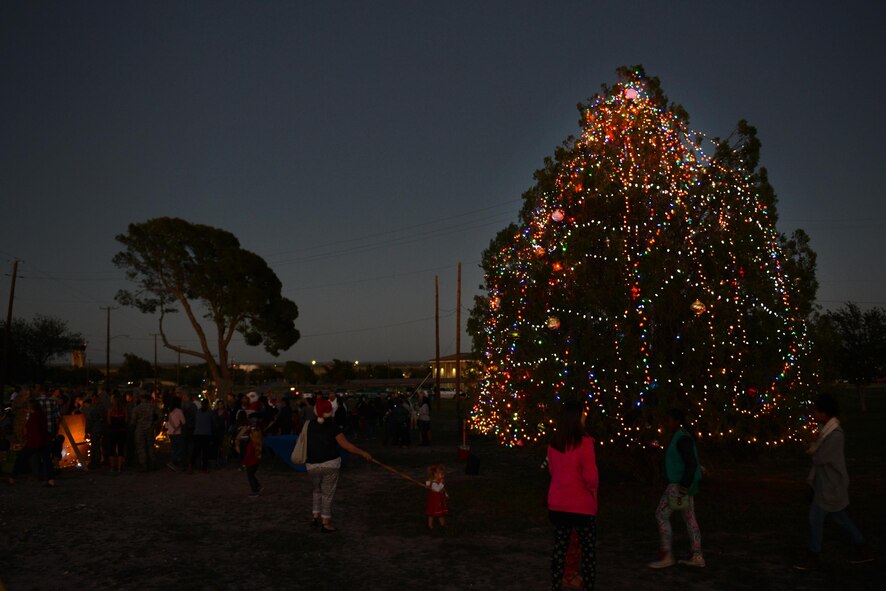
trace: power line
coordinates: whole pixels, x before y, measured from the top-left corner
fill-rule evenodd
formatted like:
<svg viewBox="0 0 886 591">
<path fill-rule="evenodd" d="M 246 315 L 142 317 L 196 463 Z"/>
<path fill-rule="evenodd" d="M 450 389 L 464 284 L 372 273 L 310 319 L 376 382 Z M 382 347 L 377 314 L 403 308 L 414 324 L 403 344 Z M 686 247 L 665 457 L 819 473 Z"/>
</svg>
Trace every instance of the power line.
<svg viewBox="0 0 886 591">
<path fill-rule="evenodd" d="M 461 225 L 442 228 L 425 233 L 408 235 L 368 244 L 348 247 L 334 251 L 312 255 L 308 254 L 289 259 L 274 261 L 275 266 L 304 262 L 310 262 L 358 253 L 362 253 L 387 247 L 401 246 L 453 234 L 494 225 L 500 225 L 502 220 L 469 225 Z"/>
<path fill-rule="evenodd" d="M 69 285 L 67 280 L 63 280 L 55 277 L 29 263 L 29 268 L 36 272 L 43 279 L 49 280 L 59 285 L 76 294 L 86 299 L 80 302 L 72 302 L 75 303 L 83 303 L 107 305 L 107 300 L 100 300 L 80 290 Z"/>
<path fill-rule="evenodd" d="M 394 323 L 327 332 L 302 334 L 301 339 L 308 338 L 321 337 L 372 331 L 377 330 L 381 330 L 425 322 L 434 319 L 434 316 L 424 317 L 401 321 Z M 199 338 L 168 338 L 169 343 L 182 344 L 188 344 L 199 343 Z M 152 341 L 153 337 L 130 337 L 130 341 Z M 441 318 L 449 318 L 455 313 L 455 309 L 450 310 L 445 310 L 446 313 L 441 316 Z M 245 343 L 245 339 L 236 335 L 232 340 L 233 343 Z"/>
<path fill-rule="evenodd" d="M 475 215 L 478 213 L 495 209 L 504 205 L 511 205 L 523 201 L 511 199 L 494 205 L 465 212 L 444 218 L 439 218 L 426 222 L 414 224 L 410 224 L 408 228 L 398 228 L 394 230 L 384 230 L 352 238 L 337 240 L 333 243 L 317 245 L 297 250 L 279 251 L 265 255 L 270 258 L 282 255 L 309 252 L 315 250 L 321 250 L 328 247 L 363 241 L 381 236 L 386 237 L 390 237 L 392 233 L 401 232 L 408 232 L 405 236 L 401 236 L 395 239 L 402 239 L 414 234 L 420 228 L 431 225 Z M 481 219 L 490 219 L 493 217 L 504 215 L 500 213 L 493 216 L 489 216 Z M 507 215 L 514 215 L 510 211 Z M 432 230 L 434 233 L 440 230 Z"/>
<path fill-rule="evenodd" d="M 413 275 L 418 275 L 440 271 L 454 268 L 455 264 L 418 270 L 406 271 L 399 273 L 393 273 L 389 274 L 338 282 L 304 286 L 291 288 L 291 291 L 306 291 L 334 287 L 341 287 L 384 280 L 388 280 Z M 479 264 L 479 261 L 469 261 L 468 264 Z"/>
<path fill-rule="evenodd" d="M 433 320 L 435 316 L 430 316 L 421 318 L 384 325 L 351 329 L 341 331 L 337 331 L 322 333 L 317 333 L 301 335 L 302 338 L 309 338 L 331 336 L 361 332 L 365 332 L 377 330 L 381 330 L 425 322 L 429 320 Z M 440 317 L 451 317 L 454 312 L 450 312 L 448 315 Z"/>
</svg>

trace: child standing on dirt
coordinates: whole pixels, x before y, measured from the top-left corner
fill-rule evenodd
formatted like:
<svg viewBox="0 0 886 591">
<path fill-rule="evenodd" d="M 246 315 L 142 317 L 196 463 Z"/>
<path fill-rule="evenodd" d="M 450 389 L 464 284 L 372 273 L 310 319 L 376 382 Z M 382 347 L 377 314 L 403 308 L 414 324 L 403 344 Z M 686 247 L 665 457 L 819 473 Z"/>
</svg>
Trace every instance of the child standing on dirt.
<svg viewBox="0 0 886 591">
<path fill-rule="evenodd" d="M 700 530 L 696 519 L 694 499 L 698 492 L 702 473 L 697 448 L 694 440 L 686 428 L 686 418 L 682 410 L 670 409 L 665 416 L 665 427 L 671 438 L 665 452 L 665 472 L 668 482 L 655 513 L 660 535 L 660 550 L 658 559 L 648 564 L 649 568 L 658 569 L 670 567 L 677 563 L 672 552 L 672 533 L 670 518 L 673 511 L 679 510 L 686 525 L 690 540 L 691 555 L 689 559 L 679 560 L 680 564 L 695 567 L 705 567 L 706 563 L 702 555 Z"/>
<path fill-rule="evenodd" d="M 249 497 L 258 497 L 262 489 L 256 477 L 256 473 L 260 463 L 263 444 L 261 431 L 255 428 L 251 428 L 248 433 L 248 442 L 246 446 L 245 452 L 241 454 L 242 460 L 242 464 L 246 472 L 251 491 Z M 239 448 L 241 440 L 238 436 L 236 444 L 238 448 L 236 452 L 241 453 Z"/>
<path fill-rule="evenodd" d="M 445 467 L 441 464 L 434 464 L 429 467 L 428 472 L 428 479 L 425 483 L 428 489 L 426 512 L 428 526 L 429 530 L 434 528 L 434 519 L 437 518 L 441 527 L 445 527 L 445 517 L 449 514 L 448 505 L 448 495 L 445 489 Z"/>
</svg>

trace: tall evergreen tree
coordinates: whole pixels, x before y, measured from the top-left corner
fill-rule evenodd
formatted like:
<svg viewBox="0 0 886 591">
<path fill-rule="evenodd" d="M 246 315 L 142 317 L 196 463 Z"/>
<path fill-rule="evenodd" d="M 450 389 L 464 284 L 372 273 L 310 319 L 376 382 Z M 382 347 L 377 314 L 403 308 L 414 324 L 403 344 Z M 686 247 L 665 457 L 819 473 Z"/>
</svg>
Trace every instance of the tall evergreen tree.
<svg viewBox="0 0 886 591">
<path fill-rule="evenodd" d="M 796 436 L 799 400 L 808 393 L 805 311 L 798 308 L 797 288 L 786 278 L 776 221 L 776 198 L 764 168 L 758 168 L 760 143 L 754 128 L 742 121 L 729 139 L 709 139 L 689 129 L 687 113 L 664 96 L 657 78 L 648 78 L 640 67 L 620 68 L 621 81 L 581 104 L 580 137 L 567 139 L 535 174 L 536 185 L 524 194 L 519 223 L 499 232 L 482 256 L 487 295 L 477 299 L 469 325 L 488 366 L 472 416 L 474 426 L 512 446 L 537 440 L 551 428 L 550 405 L 564 398 L 586 400 L 597 435 L 605 441 L 644 444 L 657 436 L 658 420 L 668 407 L 683 406 L 694 419 L 694 429 L 704 436 L 774 445 Z"/>
</svg>

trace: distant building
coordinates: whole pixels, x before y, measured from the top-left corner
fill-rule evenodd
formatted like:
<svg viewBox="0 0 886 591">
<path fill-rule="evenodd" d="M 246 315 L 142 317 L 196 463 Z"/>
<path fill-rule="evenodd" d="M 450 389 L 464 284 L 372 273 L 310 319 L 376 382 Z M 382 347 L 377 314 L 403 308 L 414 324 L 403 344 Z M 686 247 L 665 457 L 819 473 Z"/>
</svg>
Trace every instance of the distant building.
<svg viewBox="0 0 886 591">
<path fill-rule="evenodd" d="M 461 353 L 460 357 L 461 373 L 461 383 L 463 388 L 468 385 L 476 383 L 483 365 L 477 355 L 470 353 Z M 440 375 L 441 387 L 454 387 L 456 376 L 456 354 L 440 357 Z M 436 380 L 436 359 L 431 359 L 429 362 L 432 374 L 432 378 Z"/>
</svg>

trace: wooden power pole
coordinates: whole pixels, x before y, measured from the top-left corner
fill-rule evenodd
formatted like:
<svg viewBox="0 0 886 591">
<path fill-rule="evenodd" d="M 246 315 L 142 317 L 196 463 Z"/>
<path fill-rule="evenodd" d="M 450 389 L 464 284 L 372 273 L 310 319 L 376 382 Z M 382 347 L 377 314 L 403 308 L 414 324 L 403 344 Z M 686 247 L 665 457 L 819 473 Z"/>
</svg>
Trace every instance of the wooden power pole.
<svg viewBox="0 0 886 591">
<path fill-rule="evenodd" d="M 458 265 L 457 294 L 456 325 L 456 348 L 455 371 L 455 391 L 457 414 L 459 422 L 459 433 L 461 436 L 463 444 L 465 439 L 464 424 L 461 414 L 461 398 L 460 394 L 461 380 L 460 338 L 461 328 L 460 330 L 461 316 L 461 261 Z"/>
<path fill-rule="evenodd" d="M 109 306 L 99 308 L 106 311 L 107 315 L 106 324 L 106 354 L 105 377 L 105 391 L 110 393 L 110 345 L 111 339 L 110 328 L 111 310 L 116 309 L 115 307 L 110 306 Z"/>
<path fill-rule="evenodd" d="M 457 290 L 456 329 L 456 382 L 455 387 L 456 397 L 459 397 L 460 392 L 461 376 L 460 338 L 461 332 L 460 326 L 461 322 L 461 262 L 458 262 L 458 269 Z"/>
<path fill-rule="evenodd" d="M 438 275 L 435 275 L 435 390 L 434 394 L 438 411 L 440 408 L 440 383 L 441 379 L 440 372 L 440 340 L 439 317 L 439 282 Z"/>
<path fill-rule="evenodd" d="M 3 361 L 0 370 L 0 402 L 2 402 L 5 396 L 5 381 L 7 377 L 12 315 L 17 273 L 18 259 L 14 259 L 13 264 L 12 276 L 4 336 Z"/>
</svg>

